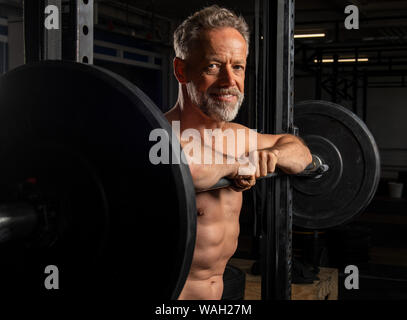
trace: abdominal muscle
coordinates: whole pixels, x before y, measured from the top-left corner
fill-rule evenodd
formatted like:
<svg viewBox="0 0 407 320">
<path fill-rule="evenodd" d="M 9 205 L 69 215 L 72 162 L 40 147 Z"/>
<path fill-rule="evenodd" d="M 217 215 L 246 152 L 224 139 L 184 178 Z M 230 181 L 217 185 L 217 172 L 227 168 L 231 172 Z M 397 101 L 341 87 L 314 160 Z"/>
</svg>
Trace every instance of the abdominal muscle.
<svg viewBox="0 0 407 320">
<path fill-rule="evenodd" d="M 189 275 L 182 291 L 179 297 L 180 300 L 202 300 L 207 299 L 216 300 L 221 299 L 223 291 L 223 274 L 227 263 L 236 250 L 237 246 L 239 231 L 239 216 L 242 204 L 242 194 L 229 189 L 219 190 L 201 193 L 196 195 L 197 213 L 197 231 L 195 249 Z"/>
</svg>

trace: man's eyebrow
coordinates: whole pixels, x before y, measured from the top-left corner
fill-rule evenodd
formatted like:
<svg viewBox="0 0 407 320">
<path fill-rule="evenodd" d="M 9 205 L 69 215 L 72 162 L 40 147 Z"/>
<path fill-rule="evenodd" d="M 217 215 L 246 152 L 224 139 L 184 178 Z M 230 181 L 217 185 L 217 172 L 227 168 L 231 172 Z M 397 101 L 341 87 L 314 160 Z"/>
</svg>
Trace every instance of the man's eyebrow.
<svg viewBox="0 0 407 320">
<path fill-rule="evenodd" d="M 214 61 L 222 63 L 224 62 L 222 59 L 216 56 L 207 56 L 206 59 L 208 61 Z"/>
<path fill-rule="evenodd" d="M 208 61 L 213 61 L 221 63 L 224 63 L 224 60 L 216 56 L 207 56 L 206 59 Z M 239 60 L 241 59 L 232 61 L 233 64 L 244 64 L 247 62 L 244 60 Z"/>
</svg>

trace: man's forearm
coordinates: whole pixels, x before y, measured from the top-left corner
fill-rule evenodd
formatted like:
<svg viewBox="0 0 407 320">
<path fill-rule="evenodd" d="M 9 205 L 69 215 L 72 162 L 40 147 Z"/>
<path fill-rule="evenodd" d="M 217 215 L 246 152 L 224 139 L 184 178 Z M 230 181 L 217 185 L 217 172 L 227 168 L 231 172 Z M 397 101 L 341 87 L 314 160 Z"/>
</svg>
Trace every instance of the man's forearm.
<svg viewBox="0 0 407 320">
<path fill-rule="evenodd" d="M 239 162 L 234 157 L 230 157 L 213 149 L 209 146 L 202 144 L 200 147 L 200 154 L 187 155 L 187 158 L 195 189 L 204 189 L 209 188 L 216 184 L 222 177 L 232 177 L 237 174 L 239 167 Z"/>
<path fill-rule="evenodd" d="M 278 158 L 277 165 L 280 169 L 287 173 L 294 174 L 301 172 L 312 162 L 312 156 L 309 149 L 301 139 L 297 137 L 291 135 L 287 135 L 278 140 L 276 144 L 272 148 L 266 149 L 276 154 L 277 158 Z"/>
</svg>

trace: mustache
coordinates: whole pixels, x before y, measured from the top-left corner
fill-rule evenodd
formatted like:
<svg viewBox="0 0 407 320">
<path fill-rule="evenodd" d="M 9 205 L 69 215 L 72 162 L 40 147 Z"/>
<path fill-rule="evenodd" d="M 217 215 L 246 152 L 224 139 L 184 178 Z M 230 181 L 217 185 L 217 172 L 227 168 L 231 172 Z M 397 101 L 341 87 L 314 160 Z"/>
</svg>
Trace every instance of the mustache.
<svg viewBox="0 0 407 320">
<path fill-rule="evenodd" d="M 243 94 L 236 88 L 222 88 L 220 89 L 213 89 L 208 91 L 208 94 L 218 94 L 231 95 L 240 96 Z"/>
</svg>

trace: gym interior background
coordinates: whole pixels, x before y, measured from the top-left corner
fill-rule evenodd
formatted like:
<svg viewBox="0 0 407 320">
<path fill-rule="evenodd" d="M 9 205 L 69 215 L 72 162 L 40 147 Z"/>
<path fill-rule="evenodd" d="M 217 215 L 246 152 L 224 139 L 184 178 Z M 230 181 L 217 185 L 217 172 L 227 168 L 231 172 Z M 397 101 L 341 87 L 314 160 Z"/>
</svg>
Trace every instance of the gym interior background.
<svg viewBox="0 0 407 320">
<path fill-rule="evenodd" d="M 373 134 L 379 147 L 381 159 L 381 180 L 373 201 L 357 219 L 343 226 L 325 230 L 306 230 L 294 227 L 293 234 L 293 250 L 295 258 L 307 265 L 337 269 L 339 273 L 338 290 L 338 299 L 407 299 L 407 201 L 406 197 L 407 171 L 407 138 L 405 120 L 407 116 L 407 89 L 406 85 L 407 65 L 407 0 L 295 0 L 295 102 L 313 99 L 321 99 L 338 103 L 351 110 L 363 120 Z M 101 0 L 94 3 L 94 64 L 111 70 L 125 77 L 142 89 L 156 104 L 164 112 L 173 106 L 177 98 L 178 85 L 172 73 L 172 33 L 179 22 L 200 8 L 215 3 L 234 10 L 243 15 L 252 27 L 254 19 L 254 1 L 240 0 L 211 1 L 207 0 L 183 1 L 148 0 Z M 0 75 L 24 63 L 23 21 L 22 0 L 0 0 Z M 246 271 L 246 299 L 257 299 L 256 294 L 250 296 L 251 289 L 247 285 L 255 286 L 256 273 L 252 265 L 258 258 L 258 241 L 254 235 L 253 198 L 251 192 L 246 192 L 240 220 L 241 230 L 238 249 L 232 260 Z M 255 97 L 252 93 L 255 79 L 254 46 L 251 46 L 246 77 L 246 98 L 237 121 L 249 125 L 254 122 L 252 108 Z M 359 290 L 348 290 L 344 287 L 345 267 L 352 264 L 358 266 L 360 274 Z M 359 29 L 345 29 L 344 22 L 346 18 L 345 7 L 350 4 L 359 7 Z M 319 34 L 319 36 L 300 38 L 301 34 Z M 404 184 L 404 190 L 398 190 Z"/>
</svg>

